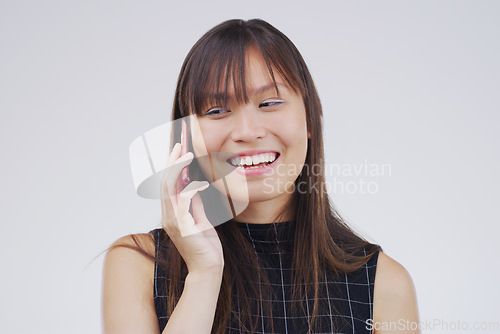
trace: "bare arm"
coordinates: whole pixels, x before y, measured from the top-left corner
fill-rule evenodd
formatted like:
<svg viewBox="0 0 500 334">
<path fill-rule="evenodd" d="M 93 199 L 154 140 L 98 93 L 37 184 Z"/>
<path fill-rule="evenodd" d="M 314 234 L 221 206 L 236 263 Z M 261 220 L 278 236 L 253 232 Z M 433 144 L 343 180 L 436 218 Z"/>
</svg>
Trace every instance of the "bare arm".
<svg viewBox="0 0 500 334">
<path fill-rule="evenodd" d="M 419 334 L 420 330 L 418 329 L 419 321 L 418 308 L 416 294 L 413 282 L 407 270 L 400 264 L 381 251 L 378 260 L 374 291 L 374 311 L 372 327 L 375 334 Z"/>
<path fill-rule="evenodd" d="M 102 320 L 104 334 L 126 334 L 130 333 L 159 334 L 159 329 L 153 299 L 154 262 L 136 251 L 125 247 L 119 247 L 109 250 L 106 256 L 103 269 L 102 300 Z M 154 254 L 154 243 L 148 242 L 149 236 L 145 234 L 135 235 L 150 253 Z M 116 241 L 113 245 L 125 245 L 136 246 L 130 235 Z"/>
<path fill-rule="evenodd" d="M 102 313 L 103 317 L 103 334 L 124 334 L 133 333 L 156 334 L 160 333 L 157 316 L 154 305 L 153 296 L 154 262 L 136 251 L 123 247 L 118 247 L 109 251 L 105 259 L 103 275 Z M 221 272 L 214 271 L 213 273 L 194 273 L 188 274 L 182 294 L 163 332 L 164 333 L 210 333 L 214 317 L 222 276 Z M 144 234 L 137 235 L 142 245 L 150 254 L 154 254 L 154 245 L 148 235 Z M 130 235 L 117 240 L 113 245 L 127 245 L 136 246 Z"/>
<path fill-rule="evenodd" d="M 209 186 L 208 182 L 190 181 L 186 178 L 189 183 L 185 186 L 180 177 L 181 171 L 189 165 L 194 157 L 193 153 L 187 151 L 187 124 L 183 121 L 182 135 L 183 143 L 175 145 L 171 153 L 162 179 L 160 191 L 161 196 L 162 226 L 186 263 L 189 273 L 186 278 L 183 290 L 179 300 L 175 307 L 163 332 L 171 334 L 180 333 L 210 333 L 213 325 L 224 265 L 222 245 L 214 228 L 206 216 L 201 198 L 198 193 Z M 148 333 L 158 334 L 160 330 L 154 305 L 153 289 L 154 275 L 154 260 L 130 249 L 119 247 L 108 252 L 104 266 L 103 289 L 103 322 L 105 334 Z M 149 234 L 138 235 L 142 248 L 154 257 L 155 245 Z M 119 240 L 115 244 L 135 245 L 130 235 Z M 192 207 L 192 213 L 188 210 Z"/>
<path fill-rule="evenodd" d="M 210 333 L 211 331 L 216 309 L 217 302 L 222 278 L 222 274 L 214 273 L 204 275 L 192 274 L 188 274 L 186 278 L 185 286 L 180 299 L 173 312 L 167 324 L 163 333 Z"/>
</svg>

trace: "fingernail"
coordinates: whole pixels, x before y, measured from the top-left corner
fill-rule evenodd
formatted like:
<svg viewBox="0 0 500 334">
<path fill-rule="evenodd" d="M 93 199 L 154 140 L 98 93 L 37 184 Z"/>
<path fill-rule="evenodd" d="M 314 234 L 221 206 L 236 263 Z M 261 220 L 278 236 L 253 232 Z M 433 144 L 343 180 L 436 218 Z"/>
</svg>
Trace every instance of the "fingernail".
<svg viewBox="0 0 500 334">
<path fill-rule="evenodd" d="M 184 185 L 186 185 L 190 183 L 191 182 L 187 173 L 187 169 L 186 168 L 182 170 L 182 181 Z"/>
</svg>

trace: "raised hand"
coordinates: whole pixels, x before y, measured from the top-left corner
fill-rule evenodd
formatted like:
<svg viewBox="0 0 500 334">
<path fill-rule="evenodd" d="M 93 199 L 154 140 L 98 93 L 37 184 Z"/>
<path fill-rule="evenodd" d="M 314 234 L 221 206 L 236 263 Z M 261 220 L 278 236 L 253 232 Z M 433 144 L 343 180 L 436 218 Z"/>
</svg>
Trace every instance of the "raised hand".
<svg viewBox="0 0 500 334">
<path fill-rule="evenodd" d="M 206 216 L 199 192 L 205 190 L 209 186 L 208 182 L 192 181 L 185 186 L 186 174 L 182 172 L 193 160 L 194 156 L 192 152 L 187 152 L 186 134 L 187 128 L 183 123 L 182 132 L 183 144 L 177 143 L 170 154 L 161 184 L 162 226 L 173 242 L 186 263 L 189 273 L 209 274 L 222 273 L 224 263 L 222 247 L 218 235 Z M 188 153 L 182 154 L 183 150 Z"/>
</svg>

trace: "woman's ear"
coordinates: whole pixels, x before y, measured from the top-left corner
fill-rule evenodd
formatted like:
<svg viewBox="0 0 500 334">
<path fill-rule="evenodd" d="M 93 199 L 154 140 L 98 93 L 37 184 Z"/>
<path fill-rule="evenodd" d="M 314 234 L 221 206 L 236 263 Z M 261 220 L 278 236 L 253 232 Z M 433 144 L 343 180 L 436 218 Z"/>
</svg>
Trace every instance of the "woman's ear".
<svg viewBox="0 0 500 334">
<path fill-rule="evenodd" d="M 309 131 L 307 133 L 307 138 L 310 139 L 311 137 L 311 135 Z"/>
</svg>

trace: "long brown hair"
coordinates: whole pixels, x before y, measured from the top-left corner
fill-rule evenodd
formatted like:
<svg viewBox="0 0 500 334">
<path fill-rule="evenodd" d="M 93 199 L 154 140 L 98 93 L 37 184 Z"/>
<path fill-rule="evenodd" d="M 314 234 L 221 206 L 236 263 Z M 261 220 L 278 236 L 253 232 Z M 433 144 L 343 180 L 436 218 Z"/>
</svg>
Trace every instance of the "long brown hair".
<svg viewBox="0 0 500 334">
<path fill-rule="evenodd" d="M 207 101 L 211 100 L 223 105 L 226 98 L 229 78 L 233 79 L 235 94 L 238 101 L 248 101 L 245 85 L 245 56 L 251 46 L 260 52 L 278 91 L 274 75 L 278 75 L 303 97 L 306 113 L 307 128 L 310 135 L 304 168 L 294 184 L 315 185 L 308 193 L 295 191 L 286 209 L 294 221 L 292 291 L 295 300 L 303 300 L 308 296 L 312 296 L 314 303 L 309 330 L 314 331 L 315 325 L 319 323 L 318 317 L 319 305 L 319 284 L 326 273 L 338 275 L 356 271 L 376 253 L 378 246 L 370 243 L 354 233 L 334 209 L 325 188 L 324 155 L 322 127 L 322 107 L 314 84 L 305 62 L 294 44 L 280 31 L 261 19 L 243 20 L 236 19 L 223 22 L 210 30 L 197 41 L 186 57 L 179 75 L 172 112 L 172 121 L 194 114 L 200 114 Z M 232 314 L 246 332 L 256 332 L 257 320 L 251 320 L 249 315 L 256 311 L 264 313 L 272 319 L 271 307 L 268 302 L 261 307 L 259 300 L 270 300 L 271 292 L 266 275 L 259 264 L 251 245 L 232 220 L 216 227 L 224 252 L 225 268 L 212 333 L 224 333 Z M 182 292 L 181 282 L 187 273 L 186 265 L 172 242 L 165 236 L 161 243 L 162 252 L 169 255 L 154 259 L 164 267 L 169 278 L 167 289 L 168 303 L 168 316 L 172 313 Z M 241 319 L 234 310 L 231 297 L 236 294 L 239 298 Z M 174 128 L 173 135 L 174 142 L 180 142 L 180 133 Z M 299 303 L 293 306 L 304 311 L 304 305 Z M 220 82 L 224 91 L 220 94 Z M 309 172 L 314 168 L 314 173 Z"/>
</svg>

